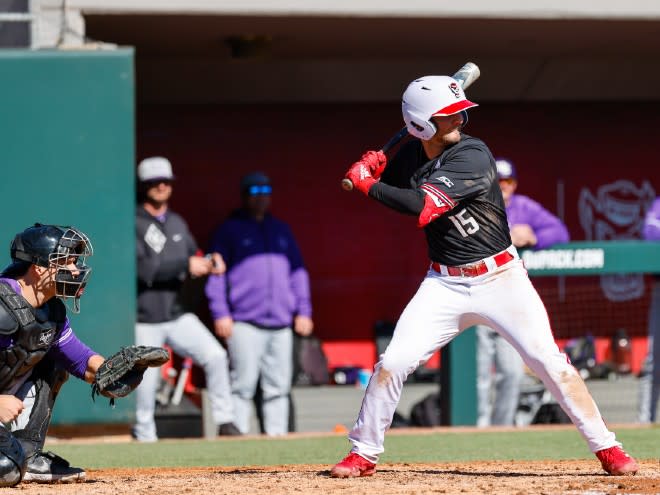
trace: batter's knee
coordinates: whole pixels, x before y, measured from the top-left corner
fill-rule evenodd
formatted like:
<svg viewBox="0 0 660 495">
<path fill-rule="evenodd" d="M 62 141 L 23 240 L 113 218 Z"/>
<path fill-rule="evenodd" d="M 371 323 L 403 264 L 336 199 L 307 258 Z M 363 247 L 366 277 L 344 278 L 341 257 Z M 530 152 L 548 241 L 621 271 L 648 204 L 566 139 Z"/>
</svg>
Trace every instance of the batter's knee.
<svg viewBox="0 0 660 495">
<path fill-rule="evenodd" d="M 379 366 L 390 375 L 399 376 L 404 379 L 416 369 L 421 363 L 417 362 L 413 363 L 401 356 L 385 355 L 383 357 Z"/>
<path fill-rule="evenodd" d="M 0 436 L 2 437 L 0 440 L 0 487 L 9 487 L 17 485 L 22 479 L 25 472 L 26 464 L 26 460 L 24 452 L 18 440 L 8 431 L 0 427 Z"/>
</svg>

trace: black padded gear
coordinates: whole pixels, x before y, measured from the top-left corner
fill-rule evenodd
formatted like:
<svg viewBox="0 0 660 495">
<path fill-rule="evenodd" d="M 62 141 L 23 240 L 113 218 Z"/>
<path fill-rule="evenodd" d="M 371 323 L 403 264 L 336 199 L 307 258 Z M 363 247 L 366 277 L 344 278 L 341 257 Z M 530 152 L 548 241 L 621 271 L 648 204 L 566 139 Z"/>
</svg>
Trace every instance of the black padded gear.
<svg viewBox="0 0 660 495">
<path fill-rule="evenodd" d="M 31 457 L 42 450 L 44 445 L 48 428 L 50 424 L 54 403 L 61 388 L 70 375 L 65 370 L 58 368 L 49 360 L 43 360 L 35 370 L 32 377 L 35 389 L 35 398 L 28 421 L 24 428 L 13 432 L 14 436 L 19 440 L 27 458 Z"/>
<path fill-rule="evenodd" d="M 57 335 L 57 327 L 65 321 L 66 311 L 62 302 L 55 299 L 49 301 L 42 307 L 35 310 L 22 296 L 18 294 L 7 284 L 0 283 L 0 335 L 12 335 L 14 342 L 12 346 L 0 350 L 0 391 L 9 389 L 16 379 L 22 377 L 37 365 L 50 349 Z"/>
<path fill-rule="evenodd" d="M 26 467 L 26 457 L 23 449 L 19 441 L 7 430 L 3 427 L 0 427 L 0 487 L 9 487 L 17 485 L 23 478 Z"/>
</svg>

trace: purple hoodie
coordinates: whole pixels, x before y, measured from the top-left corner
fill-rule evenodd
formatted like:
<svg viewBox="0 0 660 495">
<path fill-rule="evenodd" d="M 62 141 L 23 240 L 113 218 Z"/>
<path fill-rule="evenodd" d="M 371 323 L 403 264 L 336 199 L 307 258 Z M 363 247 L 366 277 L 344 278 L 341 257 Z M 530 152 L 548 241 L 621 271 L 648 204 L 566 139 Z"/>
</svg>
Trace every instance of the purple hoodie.
<svg viewBox="0 0 660 495">
<path fill-rule="evenodd" d="M 646 214 L 643 229 L 643 235 L 644 239 L 654 241 L 660 240 L 660 197 L 657 197 Z"/>
<path fill-rule="evenodd" d="M 68 316 L 61 328 L 58 328 L 58 334 L 50 349 L 46 355 L 52 359 L 63 368 L 78 378 L 83 379 L 89 358 L 96 353 L 79 340 L 71 328 Z M 21 294 L 21 290 L 20 286 L 16 280 L 8 278 L 0 278 L 0 283 L 4 283 L 11 286 L 17 294 Z M 15 343 L 11 336 L 0 336 L 0 348 L 4 349 L 12 346 Z"/>
<path fill-rule="evenodd" d="M 537 244 L 533 249 L 544 249 L 554 244 L 568 242 L 569 240 L 569 234 L 566 227 L 559 218 L 552 214 L 537 202 L 526 196 L 515 194 L 511 196 L 509 204 L 506 208 L 508 220 L 509 228 L 517 224 L 529 224 L 537 238 Z"/>
<path fill-rule="evenodd" d="M 287 224 L 269 215 L 261 222 L 257 222 L 243 210 L 238 210 L 212 234 L 210 252 L 220 252 L 227 265 L 227 273 L 223 275 L 210 275 L 206 285 L 206 293 L 211 314 L 214 319 L 230 316 L 236 321 L 248 322 L 264 328 L 282 328 L 291 325 L 294 315 L 311 316 L 312 312 L 308 274 L 304 266 L 300 251 Z"/>
</svg>

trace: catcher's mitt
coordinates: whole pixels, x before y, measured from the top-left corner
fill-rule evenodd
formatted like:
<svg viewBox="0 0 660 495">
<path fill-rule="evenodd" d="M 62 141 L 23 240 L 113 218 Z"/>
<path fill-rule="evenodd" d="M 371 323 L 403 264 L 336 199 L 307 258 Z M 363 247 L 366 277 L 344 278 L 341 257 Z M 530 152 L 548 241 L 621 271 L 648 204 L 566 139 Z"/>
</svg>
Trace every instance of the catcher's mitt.
<svg viewBox="0 0 660 495">
<path fill-rule="evenodd" d="M 141 382 L 145 371 L 148 367 L 159 367 L 168 361 L 170 357 L 167 350 L 159 347 L 141 346 L 122 347 L 118 352 L 106 359 L 97 370 L 92 388 L 92 398 L 99 394 L 110 398 L 112 404 L 115 398 L 124 397 L 134 390 Z"/>
</svg>

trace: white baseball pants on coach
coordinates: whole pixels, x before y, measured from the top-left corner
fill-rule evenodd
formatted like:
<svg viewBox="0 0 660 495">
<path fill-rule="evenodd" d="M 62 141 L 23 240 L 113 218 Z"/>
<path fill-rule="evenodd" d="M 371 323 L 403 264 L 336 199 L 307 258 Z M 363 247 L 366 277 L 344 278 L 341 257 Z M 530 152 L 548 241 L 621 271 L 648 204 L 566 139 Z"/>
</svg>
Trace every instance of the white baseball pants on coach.
<svg viewBox="0 0 660 495">
<path fill-rule="evenodd" d="M 477 426 L 484 427 L 494 425 L 513 425 L 519 401 L 521 384 L 524 374 L 524 366 L 521 358 L 517 351 L 497 332 L 484 325 L 476 326 L 477 349 Z M 490 397 L 494 391 L 494 398 Z"/>
<path fill-rule="evenodd" d="M 516 255 L 515 259 L 488 273 L 475 277 L 447 276 L 430 270 L 416 293 L 403 312 L 396 326 L 392 340 L 376 365 L 365 394 L 357 421 L 348 436 L 353 446 L 352 451 L 372 462 L 377 462 L 379 456 L 384 450 L 384 434 L 390 424 L 401 395 L 403 384 L 409 374 L 431 357 L 433 353 L 451 341 L 460 331 L 478 324 L 484 324 L 496 330 L 517 349 L 527 365 L 543 382 L 569 416 L 587 442 L 592 452 L 620 445 L 604 423 L 597 407 L 579 374 L 559 349 L 554 341 L 545 307 L 533 286 L 522 263 Z"/>
<path fill-rule="evenodd" d="M 638 421 L 642 423 L 652 423 L 656 422 L 657 416 L 658 402 L 660 399 L 660 279 L 656 278 L 653 282 L 651 290 L 651 299 L 649 307 L 649 317 L 648 326 L 649 330 L 648 351 L 643 367 L 643 373 L 639 381 Z"/>
<path fill-rule="evenodd" d="M 234 414 L 229 377 L 228 355 L 226 351 L 197 316 L 191 313 L 186 313 L 176 319 L 168 322 L 150 324 L 144 323 L 136 323 L 136 345 L 155 346 L 169 345 L 180 356 L 191 357 L 194 363 L 203 367 L 213 418 L 217 425 L 234 422 Z M 156 395 L 159 380 L 160 368 L 148 368 L 141 383 L 136 390 L 136 423 L 133 428 L 133 436 L 140 441 L 157 441 L 157 434 L 154 416 Z"/>
</svg>

